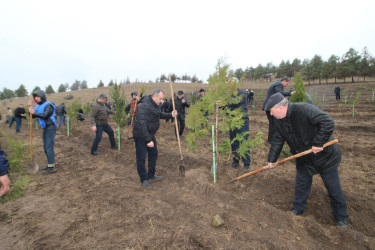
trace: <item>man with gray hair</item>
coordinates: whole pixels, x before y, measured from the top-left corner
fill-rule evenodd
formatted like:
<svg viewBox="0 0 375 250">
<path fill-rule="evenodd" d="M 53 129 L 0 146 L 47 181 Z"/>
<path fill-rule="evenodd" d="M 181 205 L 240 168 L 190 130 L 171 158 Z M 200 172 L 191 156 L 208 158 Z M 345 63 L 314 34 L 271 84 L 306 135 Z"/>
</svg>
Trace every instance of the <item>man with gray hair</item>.
<svg viewBox="0 0 375 250">
<path fill-rule="evenodd" d="M 333 214 L 336 220 L 336 226 L 347 227 L 347 207 L 344 195 L 341 186 L 338 171 L 338 167 L 341 160 L 341 153 L 337 144 L 323 148 L 323 144 L 334 139 L 332 135 L 335 125 L 333 119 L 328 115 L 313 105 L 305 103 L 289 103 L 287 99 L 280 93 L 276 93 L 270 97 L 264 107 L 264 111 L 269 111 L 274 118 L 275 132 L 268 157 L 268 166 L 272 168 L 275 166 L 285 141 L 288 143 L 292 154 L 296 154 L 307 150 L 312 149 L 313 154 L 308 154 L 296 159 L 296 166 L 297 170 L 295 188 L 295 195 L 293 205 L 291 212 L 295 215 L 300 215 L 304 213 L 312 183 L 313 175 L 319 173 L 329 194 Z"/>
<path fill-rule="evenodd" d="M 103 131 L 108 134 L 111 146 L 111 149 L 117 149 L 114 137 L 114 133 L 112 129 L 108 123 L 108 114 L 115 114 L 115 112 L 107 108 L 105 104 L 107 101 L 107 95 L 103 94 L 100 94 L 97 100 L 92 106 L 90 116 L 92 128 L 92 132 L 96 132 L 96 136 L 93 142 L 91 150 L 91 155 L 98 155 L 99 153 L 97 150 L 99 142 L 101 141 Z"/>
<path fill-rule="evenodd" d="M 156 164 L 158 153 L 155 135 L 159 128 L 160 124 L 160 119 L 170 119 L 177 116 L 177 111 L 173 111 L 170 113 L 166 113 L 162 112 L 159 106 L 162 102 L 164 97 L 164 92 L 159 88 L 153 91 L 152 95 L 146 95 L 141 98 L 137 106 L 137 114 L 135 117 L 133 132 L 136 150 L 136 157 L 137 169 L 141 183 L 144 188 L 151 188 L 149 182 L 161 180 L 164 177 L 155 175 L 156 169 Z M 146 171 L 145 162 L 147 153 L 148 155 L 148 171 Z"/>
</svg>

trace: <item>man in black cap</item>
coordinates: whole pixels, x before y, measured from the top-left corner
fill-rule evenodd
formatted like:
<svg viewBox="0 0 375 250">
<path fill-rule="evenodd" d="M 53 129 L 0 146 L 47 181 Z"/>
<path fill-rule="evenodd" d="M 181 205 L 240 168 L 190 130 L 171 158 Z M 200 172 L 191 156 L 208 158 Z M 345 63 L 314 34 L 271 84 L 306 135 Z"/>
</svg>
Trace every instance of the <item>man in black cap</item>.
<svg viewBox="0 0 375 250">
<path fill-rule="evenodd" d="M 201 99 L 205 94 L 205 90 L 203 88 L 199 90 L 199 95 L 197 97 L 197 101 Z"/>
<path fill-rule="evenodd" d="M 178 131 L 181 138 L 185 127 L 185 107 L 189 107 L 190 106 L 184 95 L 184 92 L 181 90 L 179 90 L 175 99 L 175 107 L 178 113 L 177 118 L 177 120 L 179 131 Z M 176 132 L 175 130 L 176 138 L 177 136 Z"/>
<path fill-rule="evenodd" d="M 262 109 L 265 110 L 265 107 L 266 103 L 270 97 L 271 96 L 276 93 L 280 93 L 284 96 L 289 96 L 295 93 L 294 91 L 284 91 L 284 87 L 287 87 L 289 83 L 289 78 L 284 77 L 280 81 L 278 80 L 273 83 L 272 83 L 267 92 L 267 95 L 264 102 L 263 107 Z M 269 121 L 268 138 L 268 142 L 271 144 L 274 133 L 274 120 L 273 116 L 271 116 L 269 111 L 266 111 L 266 114 Z"/>
<path fill-rule="evenodd" d="M 92 132 L 96 132 L 96 136 L 93 142 L 91 150 L 91 155 L 98 155 L 99 153 L 97 150 L 99 142 L 101 141 L 103 131 L 108 134 L 111 146 L 111 149 L 117 149 L 114 137 L 114 133 L 112 129 L 108 123 L 108 114 L 115 114 L 115 112 L 109 109 L 105 104 L 108 98 L 105 94 L 100 94 L 97 100 L 92 106 L 90 116 L 92 128 Z"/>
<path fill-rule="evenodd" d="M 305 103 L 289 103 L 287 99 L 280 93 L 276 93 L 269 98 L 264 107 L 264 111 L 269 111 L 272 116 L 276 118 L 274 122 L 275 128 L 275 133 L 268 157 L 268 166 L 271 168 L 275 166 L 285 141 L 288 143 L 292 154 L 296 154 L 307 150 L 312 149 L 313 154 L 308 154 L 296 159 L 296 166 L 297 170 L 295 188 L 295 195 L 293 205 L 291 212 L 296 215 L 303 214 L 311 187 L 314 174 L 320 174 L 326 188 L 330 196 L 332 212 L 336 220 L 336 226 L 347 227 L 347 207 L 344 195 L 341 186 L 338 171 L 338 166 L 341 160 L 341 153 L 337 144 L 323 148 L 323 144 L 334 139 L 332 135 L 335 125 L 333 119 L 328 115 L 313 105 Z"/>
<path fill-rule="evenodd" d="M 128 116 L 129 117 L 133 116 L 134 113 L 134 118 L 136 114 L 136 110 L 138 99 L 138 93 L 139 92 L 135 91 L 131 93 L 131 98 L 132 98 L 130 102 L 125 109 L 125 111 Z M 129 126 L 131 124 L 131 120 L 129 120 L 128 123 Z"/>
</svg>

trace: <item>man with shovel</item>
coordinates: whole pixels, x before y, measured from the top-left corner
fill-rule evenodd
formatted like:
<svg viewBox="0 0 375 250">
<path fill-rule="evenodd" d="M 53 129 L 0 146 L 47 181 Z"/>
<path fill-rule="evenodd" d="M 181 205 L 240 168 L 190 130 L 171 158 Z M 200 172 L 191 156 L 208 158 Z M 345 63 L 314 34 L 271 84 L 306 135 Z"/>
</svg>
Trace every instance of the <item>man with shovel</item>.
<svg viewBox="0 0 375 250">
<path fill-rule="evenodd" d="M 338 166 L 341 160 L 341 153 L 337 144 L 323 148 L 323 144 L 333 139 L 332 133 L 335 125 L 333 119 L 315 106 L 305 103 L 289 103 L 287 99 L 280 93 L 276 93 L 269 98 L 264 106 L 264 110 L 269 112 L 274 117 L 275 133 L 268 157 L 268 165 L 270 168 L 274 167 L 285 141 L 288 143 L 292 154 L 296 154 L 312 148 L 313 154 L 308 154 L 296 159 L 297 175 L 296 173 L 295 195 L 293 205 L 291 212 L 295 215 L 299 215 L 303 214 L 306 206 L 308 196 L 311 188 L 313 175 L 319 173 L 330 196 L 332 212 L 336 220 L 336 226 L 347 227 L 347 207 L 344 195 L 341 186 L 338 171 Z"/>
<path fill-rule="evenodd" d="M 162 180 L 163 176 L 155 176 L 157 156 L 158 156 L 157 143 L 155 135 L 159 128 L 160 123 L 159 119 L 164 119 L 176 117 L 178 111 L 173 111 L 170 113 L 166 113 L 162 112 L 159 106 L 162 102 L 164 97 L 164 92 L 158 88 L 153 91 L 152 95 L 147 95 L 142 98 L 137 106 L 137 115 L 134 123 L 133 134 L 136 150 L 136 157 L 137 169 L 141 183 L 144 188 L 151 188 L 149 182 Z M 146 171 L 145 162 L 147 153 L 148 155 L 148 171 Z"/>
</svg>

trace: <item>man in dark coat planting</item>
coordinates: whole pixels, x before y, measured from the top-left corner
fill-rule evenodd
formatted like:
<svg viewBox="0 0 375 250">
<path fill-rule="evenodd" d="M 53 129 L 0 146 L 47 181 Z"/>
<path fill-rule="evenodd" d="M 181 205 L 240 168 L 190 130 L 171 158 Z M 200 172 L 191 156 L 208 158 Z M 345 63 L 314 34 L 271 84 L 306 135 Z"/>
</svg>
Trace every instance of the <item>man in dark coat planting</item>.
<svg viewBox="0 0 375 250">
<path fill-rule="evenodd" d="M 177 118 L 178 127 L 179 131 L 178 132 L 180 137 L 182 136 L 185 126 L 185 109 L 186 107 L 190 107 L 190 105 L 187 100 L 185 96 L 184 97 L 184 92 L 181 90 L 179 90 L 175 99 L 175 107 L 178 113 Z"/>
<path fill-rule="evenodd" d="M 111 144 L 111 149 L 117 149 L 114 137 L 114 133 L 112 129 L 108 123 L 108 114 L 115 114 L 115 112 L 109 109 L 105 104 L 107 101 L 107 95 L 103 94 L 100 94 L 97 100 L 92 106 L 90 116 L 92 128 L 92 132 L 96 132 L 96 136 L 93 142 L 91 150 L 91 155 L 97 155 L 100 153 L 97 151 L 98 145 L 102 138 L 103 131 L 107 133 Z"/>
<path fill-rule="evenodd" d="M 275 133 L 268 157 L 268 167 L 274 167 L 285 141 L 288 143 L 292 154 L 296 154 L 307 150 L 312 149 L 313 153 L 297 158 L 296 163 L 297 172 L 296 176 L 295 195 L 293 205 L 291 212 L 296 215 L 303 214 L 311 187 L 313 175 L 319 173 L 330 196 L 332 212 L 336 220 L 336 226 L 347 227 L 347 207 L 344 195 L 341 186 L 338 171 L 338 166 L 341 160 L 341 153 L 337 144 L 323 148 L 323 144 L 333 139 L 332 135 L 335 125 L 333 119 L 315 106 L 305 103 L 289 103 L 281 93 L 276 93 L 269 98 L 263 110 L 269 111 L 275 119 Z"/>
<path fill-rule="evenodd" d="M 289 83 L 289 78 L 284 77 L 280 81 L 278 80 L 271 84 L 267 92 L 267 96 L 266 96 L 262 109 L 267 112 L 266 113 L 267 117 L 269 121 L 268 138 L 268 142 L 271 144 L 275 131 L 274 126 L 274 118 L 270 113 L 270 112 L 265 110 L 265 106 L 268 100 L 273 94 L 278 93 L 282 94 L 284 96 L 289 96 L 295 93 L 294 91 L 284 91 L 284 87 L 287 87 Z"/>
<path fill-rule="evenodd" d="M 155 176 L 157 156 L 158 156 L 157 143 L 155 135 L 159 128 L 160 124 L 160 119 L 165 119 L 174 117 L 177 115 L 177 111 L 173 111 L 170 113 L 166 113 L 162 112 L 159 106 L 162 102 L 164 95 L 163 91 L 160 89 L 155 89 L 151 95 L 144 96 L 139 102 L 137 108 L 137 115 L 134 123 L 133 134 L 136 150 L 136 154 L 137 170 L 143 187 L 147 188 L 151 188 L 149 182 L 161 180 L 162 176 Z M 148 155 L 148 171 L 146 171 L 145 162 L 147 153 Z"/>
<path fill-rule="evenodd" d="M 29 106 L 29 113 L 31 113 L 33 118 L 37 118 L 38 123 L 43 130 L 43 137 L 42 135 L 44 151 L 47 157 L 48 166 L 43 169 L 44 170 L 43 174 L 47 174 L 55 172 L 57 169 L 55 163 L 54 143 L 55 141 L 56 128 L 57 126 L 55 116 L 55 105 L 52 103 L 47 101 L 46 97 L 45 92 L 41 90 L 36 90 L 33 94 L 34 101 L 38 104 L 35 108 L 31 107 L 32 103 L 30 100 L 28 104 Z"/>
<path fill-rule="evenodd" d="M 18 133 L 20 132 L 20 128 L 22 123 L 22 119 L 27 119 L 26 114 L 26 112 L 24 108 L 23 104 L 19 104 L 19 106 L 15 109 L 14 118 L 16 122 L 16 132 Z"/>
</svg>

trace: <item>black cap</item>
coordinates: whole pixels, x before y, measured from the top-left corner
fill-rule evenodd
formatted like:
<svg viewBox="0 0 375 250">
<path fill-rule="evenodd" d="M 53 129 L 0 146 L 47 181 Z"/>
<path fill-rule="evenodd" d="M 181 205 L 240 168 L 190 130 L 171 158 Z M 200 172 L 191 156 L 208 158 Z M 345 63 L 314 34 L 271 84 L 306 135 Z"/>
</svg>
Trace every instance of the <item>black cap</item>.
<svg viewBox="0 0 375 250">
<path fill-rule="evenodd" d="M 103 94 L 100 94 L 98 98 L 104 99 L 108 99 L 108 98 L 106 94 L 102 93 Z"/>
<path fill-rule="evenodd" d="M 138 93 L 139 92 L 135 91 L 131 93 L 131 97 L 133 95 L 138 95 Z"/>
<path fill-rule="evenodd" d="M 179 90 L 178 93 L 178 95 L 181 95 L 185 93 L 181 90 Z"/>
<path fill-rule="evenodd" d="M 267 101 L 264 108 L 265 111 L 268 111 L 277 104 L 284 99 L 284 96 L 280 93 L 276 93 L 272 95 Z"/>
<path fill-rule="evenodd" d="M 285 77 L 280 80 L 282 83 L 282 81 L 286 81 L 289 82 L 289 78 Z"/>
<path fill-rule="evenodd" d="M 200 92 L 205 92 L 205 90 L 203 88 L 198 91 Z"/>
</svg>

